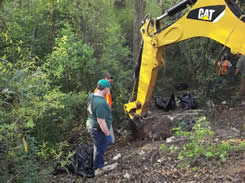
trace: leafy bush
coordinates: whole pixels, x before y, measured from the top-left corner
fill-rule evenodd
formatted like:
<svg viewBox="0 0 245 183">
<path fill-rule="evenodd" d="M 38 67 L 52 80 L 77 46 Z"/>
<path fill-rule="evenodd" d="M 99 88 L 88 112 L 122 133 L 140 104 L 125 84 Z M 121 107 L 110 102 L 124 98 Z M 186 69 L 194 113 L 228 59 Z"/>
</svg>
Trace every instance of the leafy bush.
<svg viewBox="0 0 245 183">
<path fill-rule="evenodd" d="M 208 140 L 209 138 L 213 136 L 214 132 L 211 130 L 209 123 L 204 116 L 197 121 L 197 123 L 193 126 L 192 131 L 188 132 L 187 131 L 183 131 L 179 128 L 175 128 L 172 130 L 176 131 L 176 136 L 182 136 L 186 138 L 189 141 L 180 147 L 179 147 L 172 145 L 168 148 L 163 144 L 160 149 L 166 150 L 164 151 L 169 150 L 171 153 L 176 154 L 178 159 L 185 164 L 189 166 L 194 163 L 200 158 L 206 158 L 210 160 L 213 159 L 221 160 L 222 162 L 226 161 L 229 155 L 229 152 L 236 150 L 238 146 L 230 144 L 229 142 L 225 143 L 211 144 Z"/>
<path fill-rule="evenodd" d="M 19 183 L 23 182 L 30 183 L 46 182 L 46 175 L 51 173 L 47 171 L 46 174 L 40 174 L 42 168 L 37 155 L 39 151 L 37 143 L 33 137 L 29 136 L 26 137 L 26 141 L 28 141 L 28 149 L 25 149 L 23 144 L 21 140 L 18 141 L 19 135 L 13 133 L 11 127 L 7 128 L 4 128 L 4 130 L 7 136 L 3 138 L 1 135 L 0 140 L 2 142 L 6 142 L 7 139 L 9 143 L 5 143 L 4 149 L 0 153 L 1 171 L 0 182 L 15 182 Z M 0 131 L 3 130 L 2 126 L 0 126 Z"/>
<path fill-rule="evenodd" d="M 86 118 L 86 106 L 87 92 L 81 91 L 64 93 L 60 90 L 61 86 L 55 86 L 49 72 L 46 71 L 47 65 L 41 67 L 37 67 L 29 57 L 29 55 L 24 55 L 28 58 L 17 59 L 14 66 L 9 62 L 0 65 L 1 72 L 0 75 L 0 142 L 2 149 L 0 152 L 3 176 L 1 179 L 5 182 L 14 180 L 17 182 L 42 182 L 46 173 L 40 174 L 41 169 L 39 155 L 39 145 L 42 142 L 47 142 L 51 145 L 63 140 L 70 136 L 71 130 L 74 126 L 79 126 Z M 78 70 L 76 63 L 71 69 Z M 51 73 L 56 74 L 56 72 Z"/>
<path fill-rule="evenodd" d="M 56 40 L 56 45 L 52 53 L 47 57 L 47 61 L 45 64 L 45 71 L 48 75 L 51 81 L 51 85 L 58 86 L 64 92 L 68 92 L 75 91 L 73 92 L 84 91 L 89 91 L 89 87 L 91 82 L 90 80 L 91 76 L 95 71 L 96 60 L 93 56 L 94 50 L 86 44 L 76 37 L 70 25 L 66 23 L 65 27 L 61 30 L 60 35 Z"/>
</svg>

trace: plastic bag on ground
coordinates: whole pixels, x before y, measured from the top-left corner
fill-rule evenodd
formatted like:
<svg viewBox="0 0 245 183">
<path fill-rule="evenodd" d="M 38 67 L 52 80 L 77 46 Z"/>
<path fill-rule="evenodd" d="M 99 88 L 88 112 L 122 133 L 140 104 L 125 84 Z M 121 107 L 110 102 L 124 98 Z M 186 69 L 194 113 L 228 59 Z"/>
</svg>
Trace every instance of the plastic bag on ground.
<svg viewBox="0 0 245 183">
<path fill-rule="evenodd" d="M 82 146 L 77 146 L 75 150 L 75 154 L 72 157 L 70 161 L 71 163 L 65 166 L 66 167 L 61 167 L 60 163 L 59 165 L 58 163 L 57 165 L 54 172 L 52 173 L 55 175 L 63 173 L 67 173 L 67 170 L 69 173 L 73 173 L 77 175 L 90 178 L 94 177 L 93 164 L 93 147 L 89 147 L 89 146 L 84 145 Z"/>
<path fill-rule="evenodd" d="M 188 94 L 184 94 L 182 97 L 178 97 L 179 101 L 180 99 L 181 106 L 182 108 L 187 110 L 190 109 L 196 109 L 197 107 L 197 103 L 195 99 L 193 97 L 191 93 L 186 93 Z"/>
<path fill-rule="evenodd" d="M 155 96 L 154 98 L 156 106 L 160 109 L 162 109 L 166 111 L 173 110 L 176 108 L 176 102 L 174 94 L 173 93 L 168 101 L 167 101 L 161 96 Z"/>
</svg>

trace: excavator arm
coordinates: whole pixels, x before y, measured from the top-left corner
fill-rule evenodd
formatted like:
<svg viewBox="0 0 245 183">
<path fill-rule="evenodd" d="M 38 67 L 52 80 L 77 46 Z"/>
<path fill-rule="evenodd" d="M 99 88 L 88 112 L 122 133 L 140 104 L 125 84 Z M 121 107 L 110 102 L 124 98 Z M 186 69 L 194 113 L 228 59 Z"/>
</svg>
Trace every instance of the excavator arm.
<svg viewBox="0 0 245 183">
<path fill-rule="evenodd" d="M 142 37 L 142 48 L 140 57 L 138 81 L 137 96 L 135 101 L 131 101 L 124 105 L 124 110 L 132 120 L 135 116 L 141 116 L 147 111 L 151 101 L 153 89 L 155 84 L 159 67 L 164 65 L 163 52 L 164 47 L 175 43 L 196 37 L 206 37 L 214 40 L 230 48 L 232 53 L 240 53 L 245 55 L 245 25 L 244 18 L 241 14 L 239 9 L 232 0 L 184 0 L 169 10 L 163 15 L 154 19 L 150 17 L 146 17 L 140 29 Z M 186 14 L 175 22 L 167 26 L 163 27 L 161 20 L 167 16 L 171 16 L 181 11 L 186 8 L 190 8 Z"/>
</svg>

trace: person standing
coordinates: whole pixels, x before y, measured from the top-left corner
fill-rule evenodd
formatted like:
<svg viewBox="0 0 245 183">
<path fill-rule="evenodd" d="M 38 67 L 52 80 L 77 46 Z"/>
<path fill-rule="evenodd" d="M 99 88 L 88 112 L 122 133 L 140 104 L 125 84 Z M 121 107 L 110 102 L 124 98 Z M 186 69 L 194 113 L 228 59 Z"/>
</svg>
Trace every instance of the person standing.
<svg viewBox="0 0 245 183">
<path fill-rule="evenodd" d="M 111 90 L 110 88 L 106 94 L 105 98 L 111 109 L 112 107 L 112 99 Z M 105 80 L 109 81 L 110 85 L 112 84 L 112 80 L 113 78 L 111 74 L 109 73 L 105 73 L 104 76 L 104 80 Z M 115 143 L 115 138 L 114 131 L 112 126 L 111 124 L 110 131 L 112 138 L 112 143 Z M 97 89 L 97 88 L 93 91 L 95 92 Z"/>
<path fill-rule="evenodd" d="M 110 129 L 112 121 L 112 118 L 111 109 L 109 105 L 105 99 L 106 94 L 110 90 L 111 86 L 109 82 L 109 81 L 102 79 L 104 80 L 99 80 L 97 84 L 97 88 L 95 92 L 90 94 L 88 98 L 88 111 L 89 115 L 86 124 L 88 131 L 88 132 L 91 136 L 93 140 L 93 168 L 95 172 L 95 176 L 97 170 L 100 171 L 104 166 L 104 154 L 108 145 L 108 144 L 112 142 L 112 138 L 110 133 Z"/>
<path fill-rule="evenodd" d="M 111 90 L 109 90 L 106 95 L 105 98 L 110 107 L 112 108 L 112 99 Z M 109 73 L 105 73 L 104 75 L 104 79 L 108 81 L 109 81 L 110 85 L 112 84 L 112 80 L 113 78 L 111 74 Z M 112 138 L 112 143 L 115 143 L 115 138 L 114 131 L 112 126 L 111 124 L 110 131 Z"/>
<path fill-rule="evenodd" d="M 217 63 L 217 67 L 216 67 L 217 69 L 218 81 L 219 84 L 223 82 L 221 81 L 223 81 L 225 76 L 227 75 L 229 71 L 232 66 L 232 65 L 228 59 L 228 56 L 226 52 L 225 54 L 221 56 L 221 58 Z"/>
<path fill-rule="evenodd" d="M 244 99 L 245 95 L 245 56 L 240 54 L 239 52 L 238 56 L 239 54 L 239 58 L 236 65 L 236 69 L 234 74 L 233 77 L 234 81 L 235 79 L 239 72 L 241 74 L 240 89 L 240 96 L 243 97 L 243 101 L 245 98 Z"/>
</svg>

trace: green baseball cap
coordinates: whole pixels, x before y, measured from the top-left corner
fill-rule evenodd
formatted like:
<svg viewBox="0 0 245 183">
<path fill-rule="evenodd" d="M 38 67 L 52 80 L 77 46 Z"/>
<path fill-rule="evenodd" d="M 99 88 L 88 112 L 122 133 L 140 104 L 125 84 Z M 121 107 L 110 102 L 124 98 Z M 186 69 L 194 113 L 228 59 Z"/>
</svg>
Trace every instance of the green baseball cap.
<svg viewBox="0 0 245 183">
<path fill-rule="evenodd" d="M 99 80 L 97 84 L 97 88 L 99 89 L 103 89 L 107 87 L 111 89 L 112 88 L 109 82 L 109 81 L 102 79 L 103 80 Z"/>
</svg>

